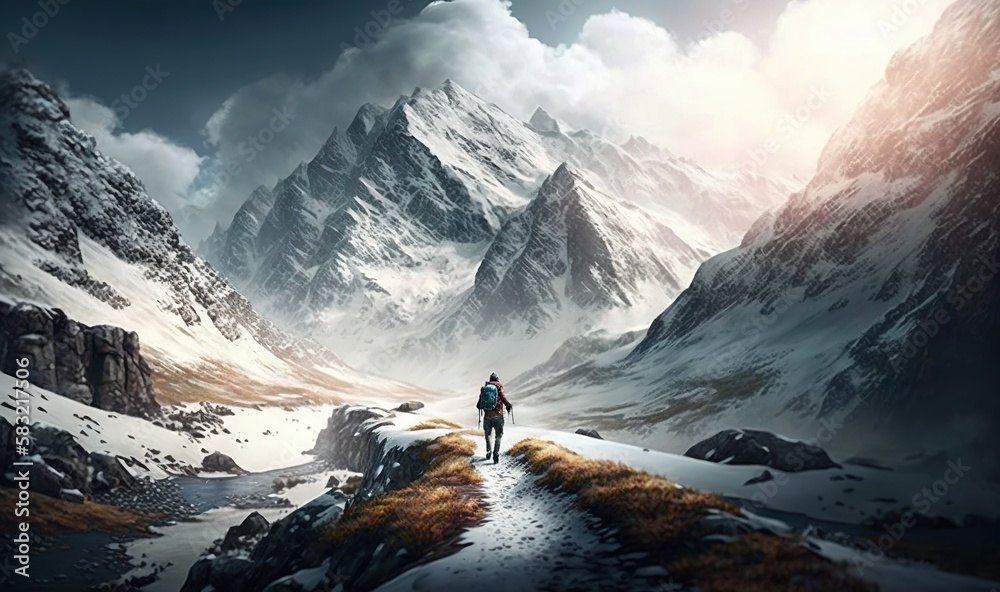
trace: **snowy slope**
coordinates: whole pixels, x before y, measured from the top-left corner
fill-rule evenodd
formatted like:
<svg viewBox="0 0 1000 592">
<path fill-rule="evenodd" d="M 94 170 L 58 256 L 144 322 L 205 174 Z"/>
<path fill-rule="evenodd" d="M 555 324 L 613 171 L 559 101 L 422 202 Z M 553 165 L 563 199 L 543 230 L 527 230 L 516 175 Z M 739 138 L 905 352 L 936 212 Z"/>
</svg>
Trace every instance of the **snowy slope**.
<svg viewBox="0 0 1000 592">
<path fill-rule="evenodd" d="M 464 435 L 476 444 L 478 452 L 470 459 L 481 478 L 487 513 L 484 521 L 464 531 L 449 552 L 415 560 L 411 568 L 374 589 L 387 592 L 425 590 L 504 590 L 513 586 L 528 590 L 668 590 L 669 575 L 645 554 L 625 551 L 612 530 L 581 509 L 573 495 L 544 488 L 522 465 L 505 456 L 497 465 L 478 455 L 484 450 L 481 436 Z M 936 591 L 967 590 L 989 591 L 997 583 L 941 571 L 932 566 L 889 557 L 862 562 L 866 548 L 855 538 L 875 531 L 859 522 L 902 508 L 926 484 L 926 475 L 856 467 L 779 475 L 785 479 L 749 486 L 744 482 L 760 473 L 761 467 L 722 465 L 558 431 L 508 425 L 501 446 L 501 453 L 527 437 L 554 442 L 588 458 L 620 462 L 636 470 L 662 476 L 679 486 L 726 496 L 744 508 L 734 520 L 752 529 L 791 535 L 818 521 L 833 537 L 812 529 L 802 538 L 821 555 L 845 561 L 854 574 L 889 591 L 932 590 Z M 362 424 L 359 430 L 373 433 L 380 454 L 368 460 L 369 476 L 381 474 L 390 455 L 415 444 L 447 434 L 449 430 L 407 430 L 421 419 L 435 416 L 425 409 L 415 414 L 403 413 L 387 419 L 381 415 Z M 946 517 L 961 524 L 967 516 L 1000 517 L 1000 491 L 970 475 L 955 483 L 948 495 L 953 504 L 935 504 L 926 515 Z M 281 582 L 298 582 L 305 590 L 324 590 L 324 583 L 350 577 L 356 565 L 349 560 L 338 566 L 329 558 L 318 555 L 296 565 L 297 573 L 282 574 Z M 770 516 L 775 514 L 795 520 L 796 525 Z M 256 554 L 256 561 L 269 561 L 268 556 Z"/>
<path fill-rule="evenodd" d="M 113 324 L 138 333 L 148 359 L 164 380 L 157 387 L 161 395 L 182 397 L 172 387 L 200 388 L 187 380 L 207 366 L 215 369 L 214 383 L 204 376 L 201 395 L 189 389 L 185 397 L 226 396 L 232 384 L 247 386 L 246 376 L 255 378 L 268 387 L 300 389 L 315 387 L 319 396 L 358 388 L 372 390 L 390 385 L 369 383 L 321 345 L 290 336 L 262 317 L 228 282 L 184 243 L 166 210 L 147 195 L 140 181 L 127 168 L 97 152 L 94 139 L 70 124 L 68 108 L 50 88 L 23 70 L 4 70 L 0 78 L 0 297 L 62 308 L 69 317 L 91 325 Z"/>
<path fill-rule="evenodd" d="M 607 589 L 612 590 L 667 590 L 668 575 L 661 567 L 651 566 L 642 554 L 626 554 L 591 515 L 577 509 L 571 496 L 555 494 L 534 484 L 535 476 L 526 473 L 523 467 L 505 458 L 500 465 L 473 461 L 483 479 L 483 489 L 487 494 L 489 513 L 484 524 L 469 529 L 460 539 L 460 552 L 417 566 L 376 589 L 381 592 L 428 590 L 509 589 L 510 585 L 531 590 Z M 621 462 L 633 468 L 662 476 L 682 486 L 750 501 L 764 489 L 760 486 L 741 486 L 742 482 L 760 473 L 760 468 L 725 466 L 556 431 L 510 428 L 501 446 L 504 451 L 527 436 L 552 441 L 586 457 Z M 850 482 L 863 490 L 851 495 L 838 492 L 829 480 L 838 470 L 792 474 L 766 498 L 766 507 L 821 520 L 838 519 L 850 522 L 887 510 L 869 497 L 908 499 L 924 482 L 922 476 L 894 474 L 852 467 L 849 472 L 863 480 Z M 940 591 L 992 591 L 998 583 L 942 571 L 930 565 L 895 559 L 862 562 L 863 550 L 807 536 L 822 556 L 847 563 L 855 576 L 874 582 L 885 592 Z M 958 521 L 973 508 L 993 517 L 1000 512 L 996 488 L 969 481 L 956 493 L 956 508 L 939 510 Z M 757 527 L 780 533 L 793 531 L 787 524 L 743 509 L 743 517 Z M 832 512 L 823 507 L 841 499 L 848 503 Z M 827 504 L 817 503 L 817 493 L 829 497 Z"/>
<path fill-rule="evenodd" d="M 227 230 L 221 228 L 204 244 L 205 253 L 265 314 L 325 343 L 348 360 L 386 373 L 433 365 L 437 350 L 460 347 L 473 357 L 487 352 L 481 335 L 499 325 L 526 350 L 526 337 L 533 334 L 533 358 L 507 365 L 507 373 L 530 367 L 576 333 L 581 308 L 588 312 L 626 311 L 629 327 L 662 309 L 689 279 L 699 261 L 736 243 L 756 216 L 786 199 L 790 185 L 772 180 L 749 180 L 724 172 L 710 172 L 636 138 L 621 147 L 587 130 L 575 131 L 541 111 L 526 124 L 448 81 L 435 90 L 418 89 L 388 109 L 366 104 L 346 132 L 335 131 L 316 157 L 271 189 L 261 188 L 247 201 Z M 524 283 L 485 281 L 511 264 L 553 196 L 544 186 L 565 163 L 588 182 L 570 199 L 577 214 L 566 216 L 577 235 L 544 241 L 534 232 L 535 253 L 520 259 Z M 556 282 L 558 262 L 611 260 L 591 251 L 625 247 L 614 266 L 589 264 Z M 508 305 L 481 314 L 485 299 L 499 289 Z M 547 304 L 525 312 L 509 306 L 519 300 Z M 543 259 L 553 264 L 540 273 L 526 271 Z M 416 378 L 438 386 L 438 374 Z M 400 352 L 400 343 L 420 345 Z M 599 240 L 587 240 L 592 230 Z"/>
<path fill-rule="evenodd" d="M 1000 403 L 996 396 L 1000 342 L 997 269 L 1000 186 L 996 164 L 1000 157 L 1000 7 L 996 2 L 959 1 L 947 10 L 931 35 L 893 57 L 883 80 L 849 123 L 831 139 L 808 186 L 774 214 L 759 219 L 738 248 L 712 258 L 700 267 L 690 287 L 652 325 L 643 341 L 619 363 L 588 362 L 523 394 L 548 418 L 572 414 L 582 423 L 674 451 L 727 426 L 761 427 L 809 440 L 826 437 L 825 445 L 840 453 L 901 454 L 924 449 L 975 458 L 983 475 L 995 470 Z M 576 394 L 571 403 L 561 396 L 568 391 Z"/>
</svg>

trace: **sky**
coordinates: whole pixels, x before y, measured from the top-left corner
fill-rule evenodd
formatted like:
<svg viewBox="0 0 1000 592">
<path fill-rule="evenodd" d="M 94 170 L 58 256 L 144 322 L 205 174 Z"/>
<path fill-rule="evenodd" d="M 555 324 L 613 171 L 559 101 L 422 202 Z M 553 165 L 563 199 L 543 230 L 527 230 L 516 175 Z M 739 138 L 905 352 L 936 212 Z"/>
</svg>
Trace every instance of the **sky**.
<svg viewBox="0 0 1000 592">
<path fill-rule="evenodd" d="M 5 37 L 0 62 L 23 66 L 58 89 L 70 106 L 74 123 L 94 135 L 101 150 L 133 169 L 155 199 L 169 209 L 189 242 L 196 243 L 219 221 L 226 225 L 255 186 L 274 183 L 316 152 L 336 126 L 347 126 L 359 107 L 369 101 L 388 105 L 418 87 L 435 87 L 448 78 L 524 120 L 539 106 L 575 127 L 592 129 L 618 140 L 637 134 L 706 166 L 733 167 L 807 180 L 825 143 L 879 80 L 893 53 L 928 33 L 950 0 L 451 0 L 430 3 L 426 0 L 106 0 L 6 0 L 0 4 L 0 21 Z M 248 147 L 249 137 L 269 139 Z"/>
</svg>

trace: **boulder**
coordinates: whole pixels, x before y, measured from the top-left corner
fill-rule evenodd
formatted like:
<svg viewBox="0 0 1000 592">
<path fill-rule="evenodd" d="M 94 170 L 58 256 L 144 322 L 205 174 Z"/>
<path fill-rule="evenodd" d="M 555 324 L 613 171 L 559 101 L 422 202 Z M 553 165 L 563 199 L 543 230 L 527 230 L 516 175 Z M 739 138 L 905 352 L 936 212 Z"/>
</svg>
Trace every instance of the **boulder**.
<svg viewBox="0 0 1000 592">
<path fill-rule="evenodd" d="M 578 428 L 575 433 L 581 435 L 597 439 L 604 440 L 596 430 L 590 429 Z"/>
<path fill-rule="evenodd" d="M 328 480 L 326 486 L 328 488 L 334 489 L 339 487 L 341 483 L 339 479 L 335 475 L 331 475 Z"/>
<path fill-rule="evenodd" d="M 244 590 L 246 583 L 246 574 L 252 565 L 251 561 L 243 557 L 233 556 L 221 556 L 212 563 L 211 570 L 208 580 L 208 589 L 221 590 Z"/>
<path fill-rule="evenodd" d="M 55 470 L 59 477 L 60 489 L 77 489 L 84 493 L 89 493 L 94 472 L 90 459 L 90 454 L 78 443 L 73 435 L 61 429 L 36 423 L 32 427 L 31 433 L 33 440 L 34 453 L 40 456 L 45 465 Z"/>
<path fill-rule="evenodd" d="M 412 412 L 420 409 L 425 407 L 424 403 L 417 401 L 407 401 L 398 406 L 394 411 L 403 412 Z"/>
<path fill-rule="evenodd" d="M 203 458 L 202 467 L 205 471 L 214 472 L 222 472 L 234 474 L 245 474 L 246 472 L 229 456 L 216 451 Z"/>
<path fill-rule="evenodd" d="M 128 488 L 132 487 L 136 481 L 135 477 L 130 473 L 118 457 L 101 453 L 92 452 L 89 457 L 94 470 L 92 489 L 97 490 L 103 489 Z"/>
<path fill-rule="evenodd" d="M 240 539 L 261 536 L 267 533 L 270 524 L 262 515 L 257 512 L 253 512 L 247 516 L 240 525 L 229 528 L 221 545 L 221 551 L 228 551 L 240 548 Z"/>
<path fill-rule="evenodd" d="M 834 468 L 840 468 L 839 464 L 835 463 L 824 450 L 814 445 L 762 431 L 745 429 L 728 429 L 696 444 L 686 451 L 684 456 L 717 463 L 735 465 L 759 465 L 786 472 L 796 472 Z"/>
</svg>

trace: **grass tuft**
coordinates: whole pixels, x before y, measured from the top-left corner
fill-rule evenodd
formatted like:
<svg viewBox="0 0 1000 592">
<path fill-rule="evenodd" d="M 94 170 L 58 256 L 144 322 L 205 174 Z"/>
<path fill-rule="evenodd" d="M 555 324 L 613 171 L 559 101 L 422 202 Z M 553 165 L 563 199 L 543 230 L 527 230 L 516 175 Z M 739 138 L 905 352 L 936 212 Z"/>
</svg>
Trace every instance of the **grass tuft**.
<svg viewBox="0 0 1000 592">
<path fill-rule="evenodd" d="M 462 426 L 454 422 L 442 419 L 435 418 L 421 422 L 409 428 L 409 431 L 415 431 L 433 429 L 460 429 Z"/>
<path fill-rule="evenodd" d="M 111 506 L 88 501 L 79 504 L 48 496 L 32 491 L 30 495 L 29 516 L 16 518 L 13 510 L 18 499 L 18 488 L 0 488 L 0 505 L 11 510 L 0 515 L 0 530 L 12 533 L 18 532 L 20 522 L 24 520 L 28 522 L 31 533 L 54 536 L 76 533 L 101 533 L 118 535 L 149 536 L 148 528 L 153 521 L 164 516 L 141 514 Z"/>
<path fill-rule="evenodd" d="M 739 508 L 718 495 L 682 488 L 662 477 L 636 471 L 621 463 L 586 458 L 554 443 L 532 438 L 516 443 L 507 453 L 523 462 L 538 476 L 537 484 L 578 495 L 577 504 L 617 530 L 626 544 L 645 551 L 674 577 L 695 583 L 701 592 L 787 592 L 824 591 L 867 592 L 876 588 L 847 574 L 845 567 L 812 553 L 794 538 L 758 533 L 740 535 L 731 543 L 706 543 L 701 540 L 709 533 L 703 519 L 718 512 L 739 515 Z"/>
<path fill-rule="evenodd" d="M 482 494 L 478 487 L 482 479 L 468 459 L 475 451 L 475 445 L 460 435 L 449 434 L 433 440 L 418 443 L 421 457 L 428 463 L 428 469 L 421 477 L 405 488 L 388 493 L 363 503 L 352 505 L 324 536 L 324 542 L 333 545 L 383 542 L 394 548 L 407 550 L 417 556 L 422 556 L 457 536 L 466 528 L 482 521 L 486 514 Z"/>
</svg>

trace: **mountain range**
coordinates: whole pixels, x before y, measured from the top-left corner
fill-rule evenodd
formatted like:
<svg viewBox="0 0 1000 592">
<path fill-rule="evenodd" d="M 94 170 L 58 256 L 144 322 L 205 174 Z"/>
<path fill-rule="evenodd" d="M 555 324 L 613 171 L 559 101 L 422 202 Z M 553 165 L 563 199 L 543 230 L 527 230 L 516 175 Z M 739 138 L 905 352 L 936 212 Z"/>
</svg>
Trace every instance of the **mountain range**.
<svg viewBox="0 0 1000 592">
<path fill-rule="evenodd" d="M 293 331 L 313 337 L 361 367 L 378 372 L 420 372 L 428 383 L 464 377 L 463 371 L 495 366 L 512 375 L 537 363 L 581 330 L 643 326 L 684 288 L 700 261 L 736 243 L 753 220 L 785 199 L 796 183 L 737 171 L 709 171 L 635 136 L 621 146 L 588 130 L 574 130 L 540 109 L 525 123 L 449 81 L 434 90 L 418 89 L 388 108 L 365 104 L 346 130 L 335 130 L 317 155 L 274 186 L 254 190 L 227 228 L 219 226 L 200 251 L 265 314 Z"/>
<path fill-rule="evenodd" d="M 738 247 L 703 262 L 688 288 L 654 321 L 638 345 L 605 348 L 603 356 L 574 364 L 556 364 L 518 380 L 519 391 L 548 416 L 571 414 L 580 422 L 628 433 L 628 437 L 667 449 L 681 447 L 724 426 L 761 427 L 821 442 L 843 452 L 892 455 L 944 452 L 976 458 L 983 472 L 995 471 L 1000 407 L 995 388 L 1000 381 L 1000 312 L 997 275 L 1000 222 L 1000 19 L 993 3 L 958 2 L 948 9 L 929 36 L 892 57 L 881 83 L 825 147 L 812 180 L 781 207 L 756 221 Z"/>
<path fill-rule="evenodd" d="M 138 333 L 151 364 L 159 370 L 163 396 L 173 399 L 232 397 L 241 377 L 255 376 L 264 384 L 284 383 L 285 393 L 305 392 L 305 384 L 315 388 L 342 387 L 364 390 L 365 378 L 320 344 L 291 335 L 257 313 L 249 301 L 185 243 L 167 211 L 147 194 L 140 180 L 122 164 L 99 153 L 93 137 L 71 125 L 69 108 L 52 88 L 22 69 L 8 69 L 0 73 L 0 288 L 0 297 L 11 302 L 25 301 L 64 310 L 71 318 L 93 325 L 115 324 Z"/>
</svg>

